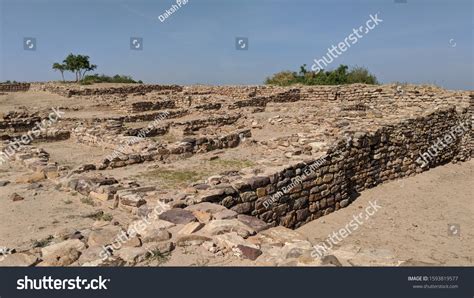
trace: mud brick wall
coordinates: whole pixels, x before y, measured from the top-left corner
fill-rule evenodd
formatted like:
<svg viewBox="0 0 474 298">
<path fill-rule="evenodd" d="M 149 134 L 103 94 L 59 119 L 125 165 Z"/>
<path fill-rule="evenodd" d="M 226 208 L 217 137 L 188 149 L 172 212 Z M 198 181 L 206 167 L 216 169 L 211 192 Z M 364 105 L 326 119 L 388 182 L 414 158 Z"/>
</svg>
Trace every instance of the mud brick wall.
<svg viewBox="0 0 474 298">
<path fill-rule="evenodd" d="M 13 92 L 28 91 L 30 88 L 30 83 L 0 83 L 0 92 Z"/>
<path fill-rule="evenodd" d="M 267 222 L 292 228 L 298 227 L 307 222 L 349 205 L 354 198 L 356 193 L 384 182 L 416 174 L 444 163 L 462 161 L 470 158 L 470 131 L 451 143 L 434 158 L 424 169 L 416 161 L 438 138 L 442 138 L 454 127 L 461 123 L 467 123 L 469 130 L 473 125 L 469 122 L 470 116 L 467 110 L 457 113 L 454 107 L 435 111 L 425 116 L 406 120 L 394 125 L 382 127 L 372 133 L 360 132 L 354 133 L 349 141 L 343 140 L 336 143 L 327 153 L 325 158 L 295 165 L 270 175 L 258 176 L 235 182 L 230 185 L 221 185 L 213 189 L 202 192 L 198 201 L 210 201 L 219 203 L 239 213 L 253 215 Z M 278 191 L 282 191 L 285 186 L 288 190 L 274 196 Z"/>
</svg>

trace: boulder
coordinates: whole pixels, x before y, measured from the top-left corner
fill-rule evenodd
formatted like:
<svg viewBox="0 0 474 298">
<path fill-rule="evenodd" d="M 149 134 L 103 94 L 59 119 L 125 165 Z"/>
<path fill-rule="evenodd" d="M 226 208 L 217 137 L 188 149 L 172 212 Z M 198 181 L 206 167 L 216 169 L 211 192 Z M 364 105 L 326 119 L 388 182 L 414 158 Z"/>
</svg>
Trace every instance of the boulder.
<svg viewBox="0 0 474 298">
<path fill-rule="evenodd" d="M 244 245 L 238 245 L 234 250 L 234 251 L 237 250 L 237 251 L 241 256 L 242 258 L 249 259 L 253 261 L 257 259 L 262 253 L 262 251 L 261 250 L 257 248 Z"/>
<path fill-rule="evenodd" d="M 174 208 L 174 209 L 169 210 L 162 213 L 159 216 L 160 219 L 168 221 L 175 224 L 186 224 L 190 222 L 196 221 L 196 218 L 191 211 L 186 210 L 178 208 Z"/>
<path fill-rule="evenodd" d="M 214 218 L 220 220 L 236 218 L 238 214 L 238 213 L 234 211 L 229 209 L 226 209 L 214 214 Z"/>
<path fill-rule="evenodd" d="M 198 221 L 205 224 L 206 223 L 207 223 L 212 219 L 212 215 L 210 213 L 203 211 L 195 210 L 197 211 L 192 211 L 194 216 L 195 216 Z"/>
<path fill-rule="evenodd" d="M 165 241 L 171 238 L 171 233 L 168 231 L 164 229 L 147 229 L 140 234 L 141 239 L 143 243 L 156 242 Z"/>
<path fill-rule="evenodd" d="M 44 247 L 41 250 L 43 262 L 40 264 L 43 266 L 66 266 L 71 264 L 76 261 L 79 257 L 81 253 L 87 246 L 81 241 L 77 239 L 71 239 L 73 240 L 68 240 L 58 243 Z"/>
<path fill-rule="evenodd" d="M 226 209 L 225 207 L 221 205 L 208 202 L 204 202 L 186 207 L 185 210 L 192 211 L 201 211 L 206 212 L 212 214 L 214 214 L 223 210 L 227 210 Z"/>
<path fill-rule="evenodd" d="M 37 257 L 31 254 L 23 253 L 16 253 L 12 254 L 0 256 L 0 267 L 27 267 L 35 265 L 38 261 Z"/>
<path fill-rule="evenodd" d="M 179 237 L 177 241 L 177 246 L 183 247 L 190 246 L 195 246 L 200 245 L 207 241 L 211 241 L 211 238 L 205 236 L 193 234 L 189 235 L 187 235 Z"/>
<path fill-rule="evenodd" d="M 261 231 L 265 230 L 271 227 L 271 224 L 269 224 L 255 217 L 247 215 L 243 215 L 241 214 L 237 216 L 237 219 L 247 225 L 254 229 L 257 233 Z"/>
<path fill-rule="evenodd" d="M 89 235 L 88 240 L 88 246 L 102 246 L 111 244 L 117 241 L 118 238 L 128 239 L 126 236 L 125 231 L 122 231 L 119 227 L 115 226 L 111 226 L 109 225 L 92 231 Z"/>
<path fill-rule="evenodd" d="M 191 222 L 187 224 L 177 233 L 183 235 L 188 235 L 192 234 L 201 229 L 201 228 L 205 225 L 199 222 Z"/>
<path fill-rule="evenodd" d="M 212 235 L 212 236 L 231 232 L 235 232 L 244 238 L 246 238 L 251 235 L 255 234 L 255 230 L 241 222 L 236 219 L 230 219 L 228 220 L 214 220 L 210 222 L 201 230 L 203 234 L 208 235 Z"/>
</svg>

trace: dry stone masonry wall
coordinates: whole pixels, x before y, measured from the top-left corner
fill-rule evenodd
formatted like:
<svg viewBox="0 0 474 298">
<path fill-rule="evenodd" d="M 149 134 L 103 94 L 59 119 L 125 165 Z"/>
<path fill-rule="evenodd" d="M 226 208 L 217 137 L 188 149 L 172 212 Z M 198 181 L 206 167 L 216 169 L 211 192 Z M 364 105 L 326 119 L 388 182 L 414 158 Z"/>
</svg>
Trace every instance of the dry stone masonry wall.
<svg viewBox="0 0 474 298">
<path fill-rule="evenodd" d="M 0 83 L 0 92 L 13 92 L 28 91 L 30 88 L 30 83 Z"/>
<path fill-rule="evenodd" d="M 281 171 L 272 174 L 252 177 L 241 181 L 235 181 L 230 185 L 219 185 L 214 189 L 203 191 L 198 198 L 198 202 L 205 201 L 219 203 L 239 213 L 253 215 L 267 222 L 294 228 L 350 204 L 356 193 L 384 182 L 413 175 L 444 163 L 462 161 L 470 158 L 471 145 L 470 134 L 472 130 L 469 113 L 465 110 L 461 113 L 457 113 L 454 107 L 449 109 L 434 111 L 425 116 L 407 120 L 397 124 L 383 127 L 372 133 L 358 132 L 333 146 L 322 159 L 314 160 L 288 167 Z M 446 134 L 453 131 L 458 133 L 457 139 L 450 143 L 424 167 L 416 160 L 439 139 L 444 139 Z M 464 130 L 459 134 L 460 129 Z"/>
</svg>

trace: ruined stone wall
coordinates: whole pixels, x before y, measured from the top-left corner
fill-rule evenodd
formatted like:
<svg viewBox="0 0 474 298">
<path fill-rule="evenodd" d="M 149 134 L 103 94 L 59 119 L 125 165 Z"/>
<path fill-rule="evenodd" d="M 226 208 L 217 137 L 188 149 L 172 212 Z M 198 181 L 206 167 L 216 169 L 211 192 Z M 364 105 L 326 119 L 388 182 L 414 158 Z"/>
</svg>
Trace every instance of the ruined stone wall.
<svg viewBox="0 0 474 298">
<path fill-rule="evenodd" d="M 264 96 L 268 96 L 275 93 L 284 91 L 284 88 L 279 87 L 267 86 L 218 86 L 196 85 L 184 87 L 183 92 L 184 95 L 220 95 L 230 97 L 236 99 L 248 99 L 249 97 Z"/>
<path fill-rule="evenodd" d="M 148 101 L 138 102 L 132 103 L 128 111 L 134 113 L 138 112 L 142 112 L 156 110 L 168 109 L 172 109 L 176 107 L 175 101 L 171 100 L 163 100 L 159 101 Z"/>
<path fill-rule="evenodd" d="M 230 125 L 234 123 L 242 117 L 239 113 L 234 115 L 228 115 L 220 117 L 215 117 L 204 119 L 199 119 L 181 122 L 176 122 L 175 125 L 184 126 L 183 133 L 184 135 L 188 135 L 192 134 L 202 128 L 210 126 L 217 126 L 215 127 L 226 125 Z"/>
<path fill-rule="evenodd" d="M 26 131 L 32 128 L 37 124 L 35 123 L 41 122 L 42 118 L 38 116 L 34 116 L 36 117 L 23 118 L 11 119 L 0 119 L 0 130 L 11 130 L 15 132 L 18 131 Z"/>
<path fill-rule="evenodd" d="M 467 110 L 457 113 L 454 107 L 436 111 L 425 116 L 406 120 L 398 124 L 382 127 L 373 133 L 355 133 L 349 141 L 341 140 L 332 147 L 324 158 L 288 167 L 281 171 L 268 175 L 254 177 L 233 183 L 231 187 L 218 187 L 201 193 L 199 201 L 217 202 L 239 213 L 254 215 L 266 222 L 293 228 L 346 206 L 353 200 L 355 193 L 387 181 L 416 174 L 441 164 L 452 161 L 462 161 L 470 158 L 470 131 L 472 127 Z M 466 131 L 430 160 L 426 167 L 422 167 L 416 160 L 440 138 L 444 138 L 453 128 L 457 127 L 459 123 L 463 123 Z"/>
<path fill-rule="evenodd" d="M 293 102 L 301 100 L 300 93 L 300 89 L 291 89 L 284 92 L 279 93 L 266 96 L 255 97 L 249 99 L 241 100 L 234 102 L 230 108 L 254 107 L 262 107 L 266 106 L 270 102 L 275 102 L 279 103 L 284 102 Z"/>
<path fill-rule="evenodd" d="M 13 92 L 28 91 L 30 88 L 30 83 L 0 83 L 0 92 Z"/>
<path fill-rule="evenodd" d="M 39 90 L 46 91 L 68 97 L 75 96 L 88 96 L 99 95 L 122 94 L 143 94 L 154 91 L 170 91 L 181 92 L 183 88 L 182 86 L 174 85 L 164 85 L 142 84 L 137 84 L 118 87 L 102 88 L 92 88 L 63 85 L 61 85 L 50 83 L 46 83 L 44 84 L 39 84 L 35 86 L 35 90 Z"/>
<path fill-rule="evenodd" d="M 381 101 L 389 101 L 411 105 L 426 102 L 431 102 L 435 104 L 448 104 L 469 106 L 469 91 L 458 91 L 446 90 L 431 86 L 407 85 L 375 85 L 353 84 L 351 85 L 329 86 L 305 86 L 301 87 L 301 100 L 330 100 L 355 101 L 366 104 L 374 104 Z"/>
</svg>

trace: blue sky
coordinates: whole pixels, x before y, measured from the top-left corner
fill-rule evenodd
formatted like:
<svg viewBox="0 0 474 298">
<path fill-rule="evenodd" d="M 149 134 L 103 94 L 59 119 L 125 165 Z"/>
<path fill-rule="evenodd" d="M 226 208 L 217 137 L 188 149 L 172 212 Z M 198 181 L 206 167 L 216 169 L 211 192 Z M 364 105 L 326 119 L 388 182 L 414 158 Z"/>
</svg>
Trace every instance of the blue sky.
<svg viewBox="0 0 474 298">
<path fill-rule="evenodd" d="M 328 68 L 334 68 L 341 64 L 365 66 L 382 82 L 434 83 L 450 89 L 474 89 L 474 36 L 474 16 L 473 0 L 406 0 L 407 3 L 396 3 L 392 0 L 190 0 L 162 23 L 157 17 L 176 2 L 169 0 L 139 0 L 131 1 L 95 0 L 1 0 L 0 80 L 43 81 L 60 79 L 60 75 L 51 70 L 52 62 L 61 62 L 69 52 L 89 55 L 92 62 L 98 65 L 97 73 L 130 75 L 146 82 L 188 84 L 261 84 L 268 75 L 283 70 L 296 70 L 303 64 L 312 65 L 314 59 L 325 55 L 328 48 L 342 41 L 356 28 L 365 24 L 371 14 L 377 14 L 384 21 L 335 60 Z M 130 37 L 143 37 L 143 51 L 133 51 L 129 48 Z M 34 37 L 37 41 L 37 51 L 24 51 L 23 37 Z M 248 51 L 235 50 L 235 37 L 249 37 Z"/>
</svg>

